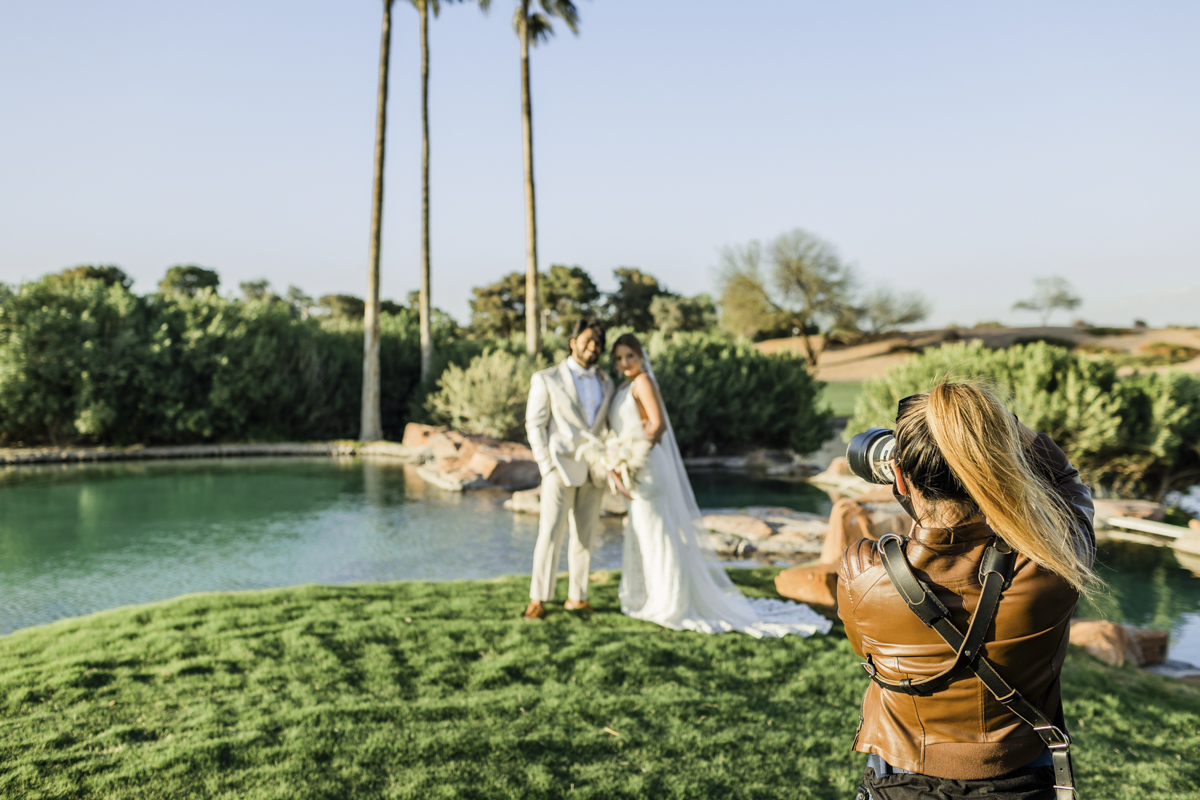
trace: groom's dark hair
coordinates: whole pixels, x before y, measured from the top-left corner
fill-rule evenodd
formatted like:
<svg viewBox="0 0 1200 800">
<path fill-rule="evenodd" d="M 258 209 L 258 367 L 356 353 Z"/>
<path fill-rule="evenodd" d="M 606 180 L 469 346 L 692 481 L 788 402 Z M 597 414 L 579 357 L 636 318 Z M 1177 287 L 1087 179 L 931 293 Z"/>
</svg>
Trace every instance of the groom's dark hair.
<svg viewBox="0 0 1200 800">
<path fill-rule="evenodd" d="M 585 331 L 589 329 L 593 330 L 598 344 L 599 350 L 603 351 L 606 344 L 606 331 L 604 325 L 599 319 L 583 317 L 576 321 L 569 339 L 576 339 Z"/>
</svg>

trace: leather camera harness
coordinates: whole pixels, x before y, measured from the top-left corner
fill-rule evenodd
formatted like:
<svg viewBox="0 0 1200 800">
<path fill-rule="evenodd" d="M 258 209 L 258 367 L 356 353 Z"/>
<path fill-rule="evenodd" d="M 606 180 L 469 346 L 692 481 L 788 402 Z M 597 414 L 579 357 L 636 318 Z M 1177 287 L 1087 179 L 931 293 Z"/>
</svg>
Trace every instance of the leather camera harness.
<svg viewBox="0 0 1200 800">
<path fill-rule="evenodd" d="M 995 617 L 1001 595 L 1011 585 L 1016 553 L 998 536 L 988 545 L 980 562 L 979 577 L 982 587 L 978 605 L 971 617 L 965 635 L 950 621 L 950 612 L 923 581 L 914 574 L 904 554 L 905 539 L 895 534 L 886 534 L 877 542 L 883 564 L 892 583 L 915 615 L 928 627 L 934 630 L 956 653 L 954 663 L 936 675 L 916 680 L 891 681 L 878 675 L 870 656 L 863 665 L 873 681 L 886 690 L 909 695 L 929 696 L 943 689 L 965 669 L 970 669 L 1001 704 L 1035 730 L 1051 753 L 1054 773 L 1056 800 L 1073 800 L 1077 797 L 1070 756 L 1070 738 L 1066 731 L 1061 705 L 1055 723 L 1002 678 L 991 661 L 981 653 L 985 636 Z"/>
</svg>

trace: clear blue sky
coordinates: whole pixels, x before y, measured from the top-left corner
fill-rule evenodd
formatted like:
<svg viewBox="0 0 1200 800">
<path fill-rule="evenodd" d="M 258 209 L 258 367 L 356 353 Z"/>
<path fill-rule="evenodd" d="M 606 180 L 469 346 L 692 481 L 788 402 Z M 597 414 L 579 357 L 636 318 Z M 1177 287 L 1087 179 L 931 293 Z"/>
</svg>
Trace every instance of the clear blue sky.
<svg viewBox="0 0 1200 800">
<path fill-rule="evenodd" d="M 934 323 L 1033 319 L 1010 309 L 1039 276 L 1065 275 L 1086 299 L 1078 314 L 1099 323 L 1200 323 L 1200 4 L 1193 2 L 760 2 L 581 0 L 581 35 L 560 34 L 532 54 L 541 263 L 580 264 L 609 289 L 614 266 L 640 266 L 679 292 L 712 290 L 720 247 L 802 227 L 832 242 L 868 283 L 921 289 L 935 301 Z M 146 0 L 0 4 L 0 281 L 16 282 L 79 263 L 118 263 L 148 292 L 172 263 L 196 263 L 218 269 L 227 289 L 259 276 L 313 293 L 365 293 L 381 2 L 374 0 L 165 3 Z M 496 0 L 488 17 L 475 6 L 447 4 L 431 25 L 434 302 L 465 320 L 470 288 L 524 267 L 518 44 L 510 28 L 511 0 Z M 401 298 L 419 282 L 419 97 L 416 11 L 396 3 L 382 276 L 384 296 Z"/>
</svg>

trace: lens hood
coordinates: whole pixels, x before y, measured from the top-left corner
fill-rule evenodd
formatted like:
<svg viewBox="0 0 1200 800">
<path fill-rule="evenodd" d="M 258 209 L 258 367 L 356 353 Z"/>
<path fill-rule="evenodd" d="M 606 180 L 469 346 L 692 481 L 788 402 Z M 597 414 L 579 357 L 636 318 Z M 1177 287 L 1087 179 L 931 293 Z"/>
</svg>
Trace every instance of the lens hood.
<svg viewBox="0 0 1200 800">
<path fill-rule="evenodd" d="M 895 446 L 895 436 L 892 430 L 876 427 L 855 435 L 848 445 L 846 455 L 849 467 L 854 474 L 869 482 L 879 484 L 891 484 L 895 478 L 891 466 L 886 463 L 892 456 Z"/>
</svg>

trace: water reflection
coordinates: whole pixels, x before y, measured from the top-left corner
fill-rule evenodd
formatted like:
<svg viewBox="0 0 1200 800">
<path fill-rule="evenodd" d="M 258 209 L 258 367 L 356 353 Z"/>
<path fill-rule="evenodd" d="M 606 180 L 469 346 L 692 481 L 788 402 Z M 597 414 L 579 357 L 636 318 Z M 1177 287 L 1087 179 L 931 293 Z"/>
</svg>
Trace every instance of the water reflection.
<svg viewBox="0 0 1200 800">
<path fill-rule="evenodd" d="M 1098 617 L 1140 626 L 1172 631 L 1171 658 L 1200 664 L 1200 631 L 1196 623 L 1200 610 L 1200 580 L 1181 564 L 1172 549 L 1118 541 L 1106 541 L 1099 546 L 1097 557 L 1097 572 L 1108 584 L 1109 590 L 1088 602 L 1081 603 L 1080 613 L 1085 616 Z"/>
<path fill-rule="evenodd" d="M 455 494 L 425 484 L 411 467 L 389 459 L 286 458 L 40 466 L 0 469 L 0 632 L 117 606 L 159 600 L 190 592 L 260 588 L 307 583 L 483 578 L 528 572 L 537 531 L 537 517 L 512 514 L 501 507 L 508 493 L 489 491 Z M 1099 549 L 1100 572 L 1113 589 L 1081 613 L 1174 631 L 1172 657 L 1200 664 L 1200 579 L 1181 567 L 1171 550 L 1110 541 Z M 776 505 L 825 514 L 831 506 L 825 493 L 805 483 L 708 470 L 691 474 L 698 501 L 704 508 Z M 622 522 L 610 518 L 603 524 L 592 562 L 596 570 L 620 567 Z"/>
</svg>

